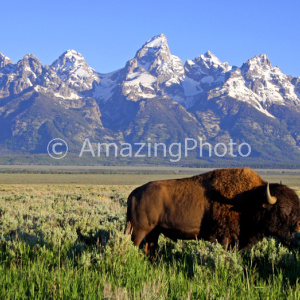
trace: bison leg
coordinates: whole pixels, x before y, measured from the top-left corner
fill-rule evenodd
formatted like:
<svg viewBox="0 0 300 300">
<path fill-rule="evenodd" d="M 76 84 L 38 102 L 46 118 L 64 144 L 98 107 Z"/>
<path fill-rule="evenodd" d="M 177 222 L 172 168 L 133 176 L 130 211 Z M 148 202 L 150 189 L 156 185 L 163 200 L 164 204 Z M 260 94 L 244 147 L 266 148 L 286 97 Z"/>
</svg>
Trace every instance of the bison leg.
<svg viewBox="0 0 300 300">
<path fill-rule="evenodd" d="M 158 230 L 154 229 L 146 236 L 146 244 L 144 250 L 145 254 L 149 254 L 151 260 L 155 260 L 156 256 L 156 251 L 158 247 L 158 240 L 160 232 Z"/>
<path fill-rule="evenodd" d="M 132 231 L 131 239 L 135 246 L 139 246 L 147 234 L 147 232 L 143 230 L 141 230 L 134 228 Z"/>
<path fill-rule="evenodd" d="M 155 260 L 156 256 L 156 250 L 158 246 L 158 239 L 160 232 L 154 228 L 151 232 L 140 229 L 133 228 L 131 239 L 135 246 L 140 246 L 140 245 L 144 238 L 145 238 L 146 242 L 144 250 L 145 254 L 150 255 L 150 260 Z"/>
</svg>

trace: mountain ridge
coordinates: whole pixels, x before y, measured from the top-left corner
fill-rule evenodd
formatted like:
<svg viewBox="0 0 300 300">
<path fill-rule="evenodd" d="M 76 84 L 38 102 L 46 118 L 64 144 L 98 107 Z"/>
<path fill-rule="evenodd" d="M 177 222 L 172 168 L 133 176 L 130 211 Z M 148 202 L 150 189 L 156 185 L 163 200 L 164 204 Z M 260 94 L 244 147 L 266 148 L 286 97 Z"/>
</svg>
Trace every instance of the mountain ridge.
<svg viewBox="0 0 300 300">
<path fill-rule="evenodd" d="M 58 136 L 66 139 L 75 146 L 80 144 L 85 136 L 96 140 L 123 142 L 146 141 L 149 137 L 159 142 L 170 142 L 182 141 L 186 138 L 201 138 L 214 144 L 228 141 L 232 139 L 252 143 L 253 153 L 261 159 L 272 160 L 286 159 L 288 152 L 290 159 L 298 159 L 300 144 L 300 78 L 289 76 L 282 73 L 278 67 L 273 67 L 266 54 L 257 55 L 245 62 L 240 68 L 221 61 L 210 51 L 184 63 L 178 57 L 171 54 L 165 35 L 161 34 L 147 41 L 121 69 L 105 74 L 96 71 L 87 64 L 83 56 L 75 50 L 67 50 L 49 66 L 43 64 L 32 54 L 26 55 L 15 64 L 7 57 L 0 53 L 0 145 L 0 151 L 38 153 L 45 152 L 45 136 L 50 139 Z M 70 123 L 64 125 L 63 117 Z M 46 108 L 47 114 L 42 113 Z"/>
</svg>

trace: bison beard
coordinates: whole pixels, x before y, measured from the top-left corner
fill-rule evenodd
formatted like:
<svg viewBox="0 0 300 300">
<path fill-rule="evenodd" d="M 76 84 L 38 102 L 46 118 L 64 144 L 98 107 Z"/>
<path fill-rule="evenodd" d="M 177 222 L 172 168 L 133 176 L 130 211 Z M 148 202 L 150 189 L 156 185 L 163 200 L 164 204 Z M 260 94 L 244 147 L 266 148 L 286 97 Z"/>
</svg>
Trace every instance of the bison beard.
<svg viewBox="0 0 300 300">
<path fill-rule="evenodd" d="M 150 182 L 136 189 L 129 195 L 127 207 L 127 225 L 125 233 L 130 234 L 134 245 L 139 246 L 144 238 L 146 239 L 145 251 L 151 258 L 155 258 L 155 251 L 158 245 L 158 238 L 161 233 L 175 241 L 179 239 L 202 239 L 214 242 L 219 242 L 226 246 L 234 246 L 239 244 L 240 248 L 248 249 L 265 236 L 278 236 L 285 244 L 289 244 L 294 233 L 300 230 L 300 204 L 299 199 L 295 192 L 286 186 L 279 184 L 268 184 L 254 171 L 249 168 L 237 169 L 220 169 L 188 178 Z"/>
</svg>

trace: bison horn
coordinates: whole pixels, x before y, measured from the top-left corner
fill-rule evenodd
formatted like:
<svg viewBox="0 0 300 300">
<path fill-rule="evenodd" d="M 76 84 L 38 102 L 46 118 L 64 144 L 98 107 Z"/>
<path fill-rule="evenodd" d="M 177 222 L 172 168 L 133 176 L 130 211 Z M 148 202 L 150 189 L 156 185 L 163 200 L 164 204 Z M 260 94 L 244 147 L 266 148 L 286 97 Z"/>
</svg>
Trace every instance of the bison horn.
<svg viewBox="0 0 300 300">
<path fill-rule="evenodd" d="M 272 197 L 270 193 L 269 182 L 267 185 L 266 194 L 268 202 L 268 203 L 273 205 L 274 204 L 277 202 L 277 198 L 273 196 Z"/>
</svg>

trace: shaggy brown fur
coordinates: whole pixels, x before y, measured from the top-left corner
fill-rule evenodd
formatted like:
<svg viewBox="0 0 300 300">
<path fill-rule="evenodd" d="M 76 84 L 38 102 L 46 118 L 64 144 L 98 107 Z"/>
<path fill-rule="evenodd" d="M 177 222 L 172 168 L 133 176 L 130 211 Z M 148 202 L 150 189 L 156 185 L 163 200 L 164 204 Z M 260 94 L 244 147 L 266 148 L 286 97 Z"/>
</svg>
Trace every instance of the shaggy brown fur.
<svg viewBox="0 0 300 300">
<path fill-rule="evenodd" d="M 131 234 L 132 241 L 138 246 L 145 237 L 146 241 L 145 252 L 154 257 L 159 234 L 162 233 L 173 240 L 202 238 L 214 242 L 218 241 L 224 245 L 235 245 L 239 242 L 242 248 L 250 247 L 264 236 L 271 235 L 276 235 L 289 244 L 292 235 L 300 225 L 300 205 L 298 197 L 292 190 L 285 186 L 276 184 L 270 185 L 271 194 L 277 197 L 277 201 L 273 206 L 267 202 L 266 191 L 267 183 L 255 172 L 249 168 L 241 169 L 219 169 L 200 175 L 182 179 L 150 182 L 134 190 L 128 198 L 126 234 Z"/>
</svg>

